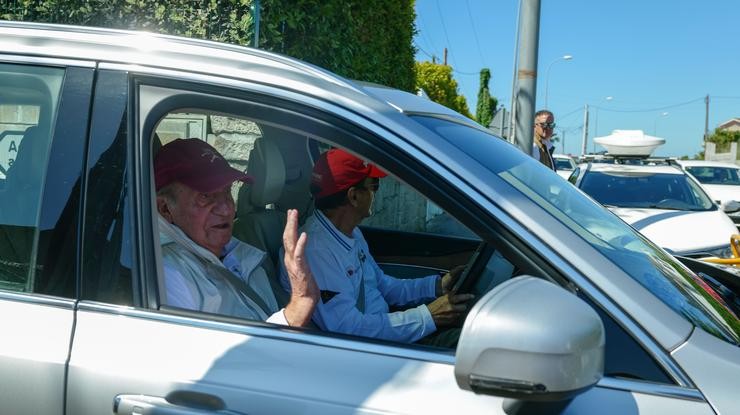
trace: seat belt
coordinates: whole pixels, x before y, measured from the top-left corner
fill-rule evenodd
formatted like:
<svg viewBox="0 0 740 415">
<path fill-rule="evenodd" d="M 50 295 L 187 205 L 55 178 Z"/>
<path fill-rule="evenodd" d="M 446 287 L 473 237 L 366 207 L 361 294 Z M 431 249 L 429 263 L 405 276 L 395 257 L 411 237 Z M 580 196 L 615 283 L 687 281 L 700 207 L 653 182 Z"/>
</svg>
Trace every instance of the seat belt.
<svg viewBox="0 0 740 415">
<path fill-rule="evenodd" d="M 365 298 L 364 275 L 364 270 L 365 254 L 361 249 L 358 254 L 358 257 L 360 261 L 360 287 L 359 294 L 355 306 L 360 313 L 364 314 L 365 306 Z"/>
</svg>

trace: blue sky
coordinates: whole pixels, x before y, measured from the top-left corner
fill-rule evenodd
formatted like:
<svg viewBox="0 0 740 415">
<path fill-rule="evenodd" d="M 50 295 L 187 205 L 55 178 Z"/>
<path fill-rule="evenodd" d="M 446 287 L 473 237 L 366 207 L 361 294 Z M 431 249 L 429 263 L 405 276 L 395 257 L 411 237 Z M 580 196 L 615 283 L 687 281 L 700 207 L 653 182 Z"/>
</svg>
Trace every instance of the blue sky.
<svg viewBox="0 0 740 415">
<path fill-rule="evenodd" d="M 544 107 L 545 86 L 549 77 L 548 105 L 555 114 L 558 130 L 565 128 L 565 153 L 579 153 L 581 146 L 584 104 L 591 106 L 588 151 L 593 150 L 592 137 L 607 135 L 614 129 L 639 129 L 666 139 L 666 144 L 656 151 L 657 155 L 692 156 L 701 150 L 705 115 L 704 96 L 710 95 L 709 132 L 722 123 L 740 114 L 740 0 L 541 0 L 537 109 Z M 453 68 L 455 78 L 473 113 L 476 105 L 480 68 L 491 68 L 492 78 L 489 87 L 500 103 L 510 108 L 519 0 L 416 0 L 417 60 L 431 60 L 432 53 L 441 61 L 444 46 L 448 48 L 448 62 Z M 573 55 L 573 60 L 552 62 L 566 54 Z M 558 152 L 562 151 L 562 142 L 557 145 Z"/>
</svg>

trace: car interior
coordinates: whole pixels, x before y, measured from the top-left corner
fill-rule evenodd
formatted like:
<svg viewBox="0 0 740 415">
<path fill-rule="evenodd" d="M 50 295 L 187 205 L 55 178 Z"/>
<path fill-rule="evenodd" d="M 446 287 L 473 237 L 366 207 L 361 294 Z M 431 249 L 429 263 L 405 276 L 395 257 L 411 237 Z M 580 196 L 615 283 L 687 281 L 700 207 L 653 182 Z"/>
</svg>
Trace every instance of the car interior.
<svg viewBox="0 0 740 415">
<path fill-rule="evenodd" d="M 418 220 L 412 223 L 407 221 L 405 208 L 425 217 L 428 209 L 435 218 L 448 215 L 427 199 L 394 177 L 383 178 L 374 207 L 378 213 L 360 226 L 376 261 L 387 274 L 399 278 L 414 278 L 437 274 L 462 264 L 467 264 L 466 269 L 455 288 L 459 292 L 472 292 L 478 297 L 519 272 L 515 266 L 489 244 L 483 243 L 476 234 L 450 217 L 446 220 L 452 223 L 458 234 L 436 233 Z M 252 146 L 247 154 L 231 151 L 208 127 L 201 135 L 219 150 L 234 167 L 246 165 L 246 173 L 254 179 L 254 183 L 239 186 L 235 192 L 236 214 L 233 233 L 235 237 L 266 252 L 271 259 L 268 271 L 273 291 L 281 307 L 287 303 L 288 297 L 279 284 L 277 270 L 287 209 L 298 209 L 301 224 L 313 213 L 313 200 L 309 188 L 313 161 L 323 152 L 332 147 L 331 143 L 267 124 L 258 124 L 260 134 L 244 145 Z M 155 130 L 154 149 L 161 145 L 159 136 L 172 135 L 162 130 Z M 247 160 L 234 160 L 235 154 L 242 154 Z M 405 193 L 405 199 L 398 201 L 400 193 Z M 485 273 L 485 278 L 472 278 Z M 217 116 L 233 117 L 225 114 L 213 114 Z"/>
</svg>

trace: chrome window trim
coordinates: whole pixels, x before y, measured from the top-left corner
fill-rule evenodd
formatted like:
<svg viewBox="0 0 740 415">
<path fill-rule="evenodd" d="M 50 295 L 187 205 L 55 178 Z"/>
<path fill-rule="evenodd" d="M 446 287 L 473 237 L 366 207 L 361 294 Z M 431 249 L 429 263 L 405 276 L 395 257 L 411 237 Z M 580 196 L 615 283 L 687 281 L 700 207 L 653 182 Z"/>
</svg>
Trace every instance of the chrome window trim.
<svg viewBox="0 0 740 415">
<path fill-rule="evenodd" d="M 41 64 L 46 66 L 73 67 L 96 68 L 96 61 L 80 60 L 66 59 L 46 57 L 28 56 L 22 55 L 4 54 L 0 53 L 0 62 L 5 63 L 28 64 Z"/>
<path fill-rule="evenodd" d="M 473 201 L 496 216 L 502 225 L 517 235 L 525 235 L 533 248 L 571 279 L 586 294 L 604 309 L 604 311 L 621 324 L 656 361 L 680 387 L 693 387 L 693 383 L 683 371 L 663 349 L 639 326 L 584 276 L 565 261 L 547 245 L 493 203 L 500 194 L 490 194 L 485 197 L 471 184 L 454 174 L 444 174 L 448 168 L 439 163 L 430 153 L 379 124 L 349 109 L 312 95 L 304 94 L 294 90 L 282 89 L 278 86 L 269 85 L 199 73 L 184 72 L 176 70 L 104 62 L 98 66 L 102 69 L 128 71 L 140 74 L 162 76 L 172 79 L 202 83 L 266 94 L 301 103 L 302 105 L 315 107 L 351 122 L 383 138 L 430 168 L 442 173 L 448 181 L 470 197 Z M 398 356 L 444 363 L 454 364 L 454 356 L 401 349 L 394 347 L 322 336 L 312 336 L 310 343 Z M 300 341 L 305 334 L 296 332 L 287 337 L 279 336 L 291 341 Z M 257 331 L 256 335 L 274 336 L 274 334 Z M 429 355 L 434 357 L 413 357 Z M 273 328 L 270 332 L 279 332 Z M 143 128 L 140 124 L 136 128 Z"/>
<path fill-rule="evenodd" d="M 702 402 L 707 402 L 701 392 L 696 389 L 670 385 L 617 378 L 605 377 L 600 380 L 596 385 L 599 387 L 616 390 L 646 394 L 670 398 Z"/>
<path fill-rule="evenodd" d="M 69 309 L 73 309 L 75 304 L 75 300 L 53 297 L 40 294 L 4 291 L 0 291 L 0 301 L 8 301 L 21 302 L 39 305 L 49 306 Z"/>
<path fill-rule="evenodd" d="M 433 363 L 455 365 L 455 356 L 450 352 L 440 352 L 416 350 L 399 345 L 388 345 L 358 340 L 337 338 L 327 334 L 315 334 L 286 327 L 282 327 L 262 322 L 229 323 L 224 321 L 206 320 L 206 315 L 204 319 L 160 311 L 155 311 L 123 306 L 117 306 L 87 301 L 83 301 L 78 304 L 78 310 L 137 318 L 166 323 L 252 336 L 269 339 L 279 340 L 316 346 L 353 351 Z"/>
</svg>

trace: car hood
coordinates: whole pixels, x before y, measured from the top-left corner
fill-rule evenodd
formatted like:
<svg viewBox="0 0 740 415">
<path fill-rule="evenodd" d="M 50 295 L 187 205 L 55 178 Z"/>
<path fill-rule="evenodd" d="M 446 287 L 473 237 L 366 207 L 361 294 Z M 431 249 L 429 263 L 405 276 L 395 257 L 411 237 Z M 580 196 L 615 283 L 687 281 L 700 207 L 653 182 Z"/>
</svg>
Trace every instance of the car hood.
<svg viewBox="0 0 740 415">
<path fill-rule="evenodd" d="M 613 212 L 659 246 L 669 249 L 677 254 L 686 253 L 703 249 L 715 248 L 729 245 L 731 235 L 737 233 L 737 229 L 729 217 L 723 212 L 719 210 L 699 212 L 656 209 L 618 208 L 610 208 Z"/>
<path fill-rule="evenodd" d="M 704 188 L 713 200 L 723 202 L 733 200 L 740 201 L 740 186 L 728 185 L 714 185 L 702 184 Z"/>
</svg>

